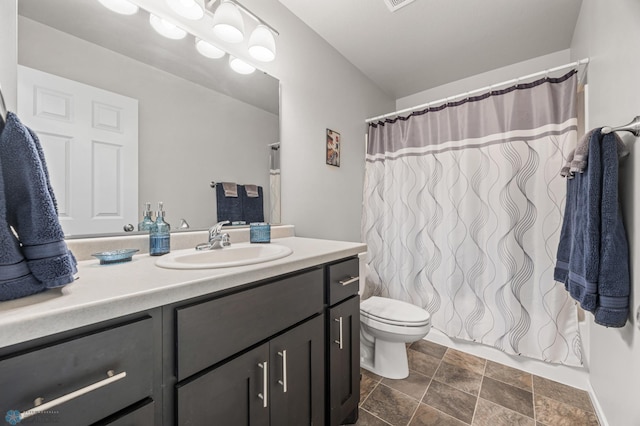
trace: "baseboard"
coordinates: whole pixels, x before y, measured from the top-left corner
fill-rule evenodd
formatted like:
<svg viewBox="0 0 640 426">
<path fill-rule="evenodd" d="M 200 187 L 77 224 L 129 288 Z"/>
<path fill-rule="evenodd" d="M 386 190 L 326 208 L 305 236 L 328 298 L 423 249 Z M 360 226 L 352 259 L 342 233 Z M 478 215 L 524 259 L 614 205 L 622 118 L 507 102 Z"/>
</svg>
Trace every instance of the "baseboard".
<svg viewBox="0 0 640 426">
<path fill-rule="evenodd" d="M 600 403 L 591 384 L 588 384 L 588 388 L 587 391 L 589 395 L 596 414 L 598 418 L 600 426 L 610 426 L 604 414 L 604 412 Z"/>
</svg>

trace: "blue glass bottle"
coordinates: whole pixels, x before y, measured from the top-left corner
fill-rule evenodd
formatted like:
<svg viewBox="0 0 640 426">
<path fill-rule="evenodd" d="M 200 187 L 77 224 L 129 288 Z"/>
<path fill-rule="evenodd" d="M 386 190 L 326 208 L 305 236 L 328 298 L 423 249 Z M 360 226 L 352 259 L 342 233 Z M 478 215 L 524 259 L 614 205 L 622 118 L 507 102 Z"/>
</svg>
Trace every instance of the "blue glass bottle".
<svg viewBox="0 0 640 426">
<path fill-rule="evenodd" d="M 152 218 L 151 203 L 146 201 L 145 205 L 145 209 L 143 215 L 143 219 L 138 225 L 138 231 L 149 231 L 154 222 Z"/>
<path fill-rule="evenodd" d="M 158 256 L 166 254 L 170 252 L 170 225 L 164 221 L 165 212 L 163 209 L 163 203 L 159 201 L 158 210 L 156 213 L 156 219 L 150 229 L 150 245 L 149 252 L 151 256 Z"/>
</svg>

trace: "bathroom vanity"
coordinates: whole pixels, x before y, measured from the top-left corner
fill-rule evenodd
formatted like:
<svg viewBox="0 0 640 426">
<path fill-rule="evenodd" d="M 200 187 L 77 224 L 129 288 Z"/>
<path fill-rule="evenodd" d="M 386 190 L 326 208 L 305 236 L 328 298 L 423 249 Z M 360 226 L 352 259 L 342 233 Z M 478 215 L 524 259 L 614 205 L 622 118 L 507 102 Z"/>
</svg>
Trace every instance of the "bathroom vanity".
<svg viewBox="0 0 640 426">
<path fill-rule="evenodd" d="M 294 253 L 284 259 L 241 267 L 204 270 L 174 270 L 158 268 L 148 255 L 135 256 L 133 262 L 102 267 L 95 261 L 80 261 L 78 281 L 63 289 L 0 304 L 0 385 L 4 391 L 0 395 L 0 412 L 36 412 L 38 424 L 186 425 L 237 424 L 270 425 L 336 424 L 357 419 L 359 392 L 359 339 L 358 254 L 367 248 L 361 244 L 291 237 L 273 241 L 290 247 Z M 47 407 L 52 401 L 61 403 Z"/>
</svg>

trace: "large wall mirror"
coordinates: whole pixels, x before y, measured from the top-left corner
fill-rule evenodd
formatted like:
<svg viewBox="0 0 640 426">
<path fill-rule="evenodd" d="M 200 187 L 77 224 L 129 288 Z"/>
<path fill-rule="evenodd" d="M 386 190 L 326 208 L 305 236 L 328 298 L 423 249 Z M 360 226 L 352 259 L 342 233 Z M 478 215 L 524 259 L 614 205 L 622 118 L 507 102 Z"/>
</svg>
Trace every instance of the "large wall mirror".
<svg viewBox="0 0 640 426">
<path fill-rule="evenodd" d="M 120 192 L 135 185 L 137 190 L 135 217 L 119 215 L 116 207 L 104 208 L 116 211 L 93 220 L 103 225 L 70 232 L 66 227 L 64 232 L 71 236 L 91 234 L 122 233 L 124 226 L 130 223 L 136 226 L 141 219 L 143 203 L 151 201 L 153 211 L 158 201 L 164 202 L 167 219 L 175 229 L 184 218 L 192 229 L 204 229 L 216 222 L 216 192 L 209 183 L 222 181 L 260 185 L 263 189 L 265 220 L 279 224 L 279 205 L 271 205 L 271 200 L 279 200 L 279 176 L 274 180 L 274 168 L 279 166 L 276 147 L 279 141 L 279 81 L 259 70 L 249 75 L 240 75 L 229 68 L 226 58 L 216 60 L 207 58 L 197 53 L 192 35 L 178 41 L 161 37 L 149 26 L 149 14 L 143 10 L 132 16 L 118 15 L 106 9 L 96 0 L 19 0 L 18 43 L 19 87 L 18 113 L 27 105 L 32 112 L 39 109 L 29 103 L 40 95 L 22 95 L 24 75 L 36 70 L 137 102 L 137 171 L 133 178 L 122 180 L 121 187 L 102 189 L 95 173 L 114 173 L 124 158 L 132 158 L 136 155 L 113 149 L 109 142 L 97 137 L 101 143 L 83 163 L 95 163 L 97 158 L 107 161 L 102 168 L 83 180 L 91 181 L 95 193 L 111 195 L 115 205 L 120 202 Z M 74 157 L 66 146 L 49 155 L 45 148 L 51 174 L 55 177 L 54 190 L 63 194 L 58 201 L 63 214 L 73 216 L 65 208 L 80 196 L 65 192 L 78 175 L 73 172 Z M 42 90 L 52 108 L 64 108 L 64 101 L 50 94 L 68 94 L 67 88 Z M 113 112 L 119 108 L 103 107 L 101 115 L 106 127 L 120 125 L 120 116 Z M 45 138 L 49 134 L 28 121 L 28 116 L 24 121 Z M 99 203 L 92 194 L 89 206 L 96 211 Z M 74 120 L 79 120 L 81 115 L 77 110 L 67 113 Z"/>
</svg>

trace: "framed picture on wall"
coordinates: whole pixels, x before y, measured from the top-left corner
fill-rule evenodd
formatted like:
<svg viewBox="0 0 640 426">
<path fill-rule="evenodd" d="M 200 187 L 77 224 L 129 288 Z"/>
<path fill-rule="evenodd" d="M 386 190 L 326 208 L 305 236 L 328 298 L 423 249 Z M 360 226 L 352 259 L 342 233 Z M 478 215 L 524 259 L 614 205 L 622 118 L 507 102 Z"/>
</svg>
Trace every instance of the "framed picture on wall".
<svg viewBox="0 0 640 426">
<path fill-rule="evenodd" d="M 326 164 L 338 167 L 340 167 L 340 143 L 341 145 L 340 133 L 334 131 L 330 129 L 326 129 Z"/>
</svg>

